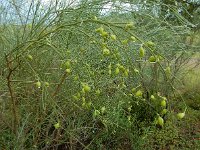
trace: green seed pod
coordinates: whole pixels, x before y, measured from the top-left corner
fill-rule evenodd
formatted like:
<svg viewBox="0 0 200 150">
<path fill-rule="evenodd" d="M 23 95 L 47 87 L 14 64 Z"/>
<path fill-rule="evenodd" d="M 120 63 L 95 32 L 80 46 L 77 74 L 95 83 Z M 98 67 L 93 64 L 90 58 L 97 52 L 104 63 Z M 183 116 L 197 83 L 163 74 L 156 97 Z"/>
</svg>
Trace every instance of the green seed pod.
<svg viewBox="0 0 200 150">
<path fill-rule="evenodd" d="M 166 101 L 167 100 L 163 99 L 160 104 L 162 107 L 166 107 Z"/>
<path fill-rule="evenodd" d="M 101 33 L 101 36 L 105 38 L 108 37 L 108 33 L 104 31 Z"/>
<path fill-rule="evenodd" d="M 89 109 L 91 107 L 92 103 L 93 102 L 88 102 L 86 105 L 87 109 Z"/>
<path fill-rule="evenodd" d="M 150 56 L 149 58 L 149 62 L 154 63 L 152 62 L 156 62 L 156 57 L 154 56 Z"/>
<path fill-rule="evenodd" d="M 140 47 L 139 52 L 140 57 L 144 57 L 145 53 L 145 51 L 143 47 Z"/>
<path fill-rule="evenodd" d="M 179 113 L 177 114 L 177 118 L 180 119 L 184 118 L 185 114 L 185 112 L 181 113 Z"/>
<path fill-rule="evenodd" d="M 148 41 L 146 44 L 148 47 L 153 48 L 155 47 L 155 43 L 151 42 L 153 41 Z"/>
<path fill-rule="evenodd" d="M 101 113 L 104 114 L 106 109 L 104 105 L 101 109 Z"/>
<path fill-rule="evenodd" d="M 151 95 L 150 99 L 152 100 L 156 100 L 155 99 L 154 95 Z"/>
<path fill-rule="evenodd" d="M 129 106 L 128 109 L 129 113 L 132 109 L 132 106 Z"/>
<path fill-rule="evenodd" d="M 129 122 L 131 120 L 131 116 L 129 116 L 131 115 L 127 116 Z"/>
<path fill-rule="evenodd" d="M 97 89 L 96 91 L 96 95 L 100 95 L 101 92 L 100 89 Z"/>
<path fill-rule="evenodd" d="M 131 23 L 127 23 L 125 27 L 125 31 L 126 30 L 133 28 L 134 24 L 133 22 L 129 22 Z"/>
<path fill-rule="evenodd" d="M 99 19 L 95 16 L 94 15 L 94 20 L 97 21 Z"/>
<path fill-rule="evenodd" d="M 138 90 L 135 94 L 136 97 L 142 97 L 142 93 L 143 94 L 141 90 Z"/>
<path fill-rule="evenodd" d="M 103 33 L 104 32 L 104 28 L 102 27 L 99 28 L 95 30 L 95 31 L 99 33 Z"/>
<path fill-rule="evenodd" d="M 168 110 L 167 109 L 163 109 L 161 113 L 163 115 L 165 115 L 166 114 Z"/>
<path fill-rule="evenodd" d="M 164 121 L 162 117 L 159 116 L 157 120 L 157 124 L 161 126 L 165 125 L 164 124 Z"/>
<path fill-rule="evenodd" d="M 93 115 L 95 117 L 99 116 L 100 115 L 100 111 L 98 110 L 94 110 Z"/>
<path fill-rule="evenodd" d="M 82 107 L 85 107 L 86 106 L 86 102 L 83 102 L 82 105 Z"/>
<path fill-rule="evenodd" d="M 85 103 L 86 102 L 85 97 L 82 97 L 82 102 Z"/>
<path fill-rule="evenodd" d="M 135 69 L 134 70 L 135 73 L 139 73 L 139 70 Z"/>
<path fill-rule="evenodd" d="M 136 89 L 137 88 L 132 88 L 131 91 L 133 93 L 135 93 Z"/>
<path fill-rule="evenodd" d="M 129 73 L 129 70 L 127 68 L 124 72 L 125 77 L 128 77 Z"/>
<path fill-rule="evenodd" d="M 110 36 L 112 40 L 116 40 L 117 39 L 116 35 L 112 35 Z"/>
<path fill-rule="evenodd" d="M 73 95 L 74 100 L 79 100 L 79 98 L 75 95 Z"/>
<path fill-rule="evenodd" d="M 48 82 L 44 82 L 45 86 L 48 87 L 49 87 L 50 84 Z"/>
<path fill-rule="evenodd" d="M 74 77 L 74 81 L 76 81 L 80 78 L 77 76 L 76 76 Z"/>
<path fill-rule="evenodd" d="M 71 69 L 66 69 L 66 73 L 71 73 Z"/>
<path fill-rule="evenodd" d="M 41 88 L 41 81 L 40 83 L 39 81 L 35 83 L 37 88 Z"/>
<path fill-rule="evenodd" d="M 111 63 L 110 65 L 109 63 L 108 69 L 112 69 Z"/>
<path fill-rule="evenodd" d="M 89 92 L 91 90 L 91 86 L 90 88 L 86 83 L 85 85 L 84 83 L 83 88 L 85 92 Z"/>
<path fill-rule="evenodd" d="M 123 71 L 125 71 L 125 67 L 123 65 L 119 65 L 119 69 Z"/>
<path fill-rule="evenodd" d="M 55 129 L 59 129 L 61 127 L 59 122 L 55 124 L 54 125 Z"/>
<path fill-rule="evenodd" d="M 112 73 L 111 69 L 110 68 L 108 72 L 110 76 Z"/>
<path fill-rule="evenodd" d="M 32 55 L 28 54 L 30 55 L 27 55 L 27 57 L 29 60 L 33 60 L 33 59 Z"/>
<path fill-rule="evenodd" d="M 118 67 L 115 69 L 115 74 L 118 75 L 120 71 Z"/>
<path fill-rule="evenodd" d="M 123 45 L 127 45 L 128 44 L 128 40 L 123 40 L 122 43 Z"/>
<path fill-rule="evenodd" d="M 69 69 L 71 65 L 69 60 L 65 62 L 65 65 L 67 69 Z"/>
<path fill-rule="evenodd" d="M 103 51 L 103 55 L 107 56 L 110 55 L 110 50 L 106 48 L 104 48 Z"/>
<path fill-rule="evenodd" d="M 130 39 L 134 42 L 137 40 L 134 36 L 131 36 Z"/>
</svg>

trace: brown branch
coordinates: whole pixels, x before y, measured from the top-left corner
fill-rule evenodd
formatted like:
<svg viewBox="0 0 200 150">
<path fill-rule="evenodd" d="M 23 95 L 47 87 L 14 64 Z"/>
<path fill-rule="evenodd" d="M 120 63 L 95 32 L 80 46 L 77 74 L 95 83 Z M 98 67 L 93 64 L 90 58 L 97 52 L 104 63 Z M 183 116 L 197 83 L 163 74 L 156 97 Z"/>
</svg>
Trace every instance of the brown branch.
<svg viewBox="0 0 200 150">
<path fill-rule="evenodd" d="M 12 114 L 14 118 L 13 119 L 13 131 L 16 136 L 17 132 L 17 129 L 19 124 L 19 120 L 17 114 L 16 100 L 14 96 L 14 93 L 11 82 L 13 81 L 11 81 L 12 79 L 12 75 L 15 70 L 16 70 L 19 65 L 15 66 L 17 67 L 12 68 L 12 62 L 8 59 L 10 58 L 6 57 L 7 67 L 9 72 L 6 78 L 7 80 L 7 84 L 9 92 L 9 93 L 11 97 Z"/>
<path fill-rule="evenodd" d="M 60 82 L 57 86 L 55 91 L 52 96 L 55 97 L 58 93 L 61 87 L 67 76 L 67 72 L 65 72 L 62 77 Z"/>
</svg>

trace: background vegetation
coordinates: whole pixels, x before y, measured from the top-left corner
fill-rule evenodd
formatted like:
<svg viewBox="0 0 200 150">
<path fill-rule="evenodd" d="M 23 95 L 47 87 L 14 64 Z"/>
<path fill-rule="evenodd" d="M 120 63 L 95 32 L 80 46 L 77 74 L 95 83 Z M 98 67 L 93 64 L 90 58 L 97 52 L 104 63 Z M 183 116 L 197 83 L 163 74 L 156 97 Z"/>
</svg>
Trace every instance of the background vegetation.
<svg viewBox="0 0 200 150">
<path fill-rule="evenodd" d="M 4 0 L 0 8 L 1 15 L 0 38 L 0 48 L 1 52 L 0 59 L 0 135 L 0 149 L 44 149 L 48 150 L 53 149 L 103 149 L 184 149 L 200 149 L 199 137 L 200 118 L 199 55 L 200 41 L 199 36 L 200 10 L 198 1 L 157 1 L 151 0 L 143 1 L 137 0 L 125 2 L 119 1 L 88 0 L 76 1 L 53 1 L 47 5 L 39 1 L 34 0 L 30 2 Z"/>
</svg>

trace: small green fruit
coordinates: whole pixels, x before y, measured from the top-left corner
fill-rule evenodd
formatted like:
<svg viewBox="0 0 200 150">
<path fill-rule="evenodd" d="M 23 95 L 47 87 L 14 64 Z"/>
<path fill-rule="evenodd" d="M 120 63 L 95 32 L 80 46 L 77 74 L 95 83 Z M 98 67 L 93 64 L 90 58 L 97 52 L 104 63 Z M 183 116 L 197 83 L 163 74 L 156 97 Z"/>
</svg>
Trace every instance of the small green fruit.
<svg viewBox="0 0 200 150">
<path fill-rule="evenodd" d="M 44 83 L 46 87 L 49 87 L 50 84 L 47 82 Z"/>
<path fill-rule="evenodd" d="M 133 36 L 131 36 L 131 39 L 134 43 L 136 40 L 137 39 Z"/>
<path fill-rule="evenodd" d="M 61 128 L 60 127 L 60 123 L 59 122 L 55 124 L 54 125 L 55 129 Z"/>
<path fill-rule="evenodd" d="M 110 55 L 110 50 L 106 48 L 104 48 L 103 51 L 103 55 L 107 55 L 106 56 Z"/>
<path fill-rule="evenodd" d="M 97 89 L 96 91 L 96 95 L 100 95 L 101 92 L 100 89 Z"/>
<path fill-rule="evenodd" d="M 109 64 L 108 69 L 111 69 L 112 68 L 111 64 Z"/>
<path fill-rule="evenodd" d="M 177 118 L 180 119 L 184 118 L 185 114 L 185 112 L 181 113 L 179 113 L 177 114 Z"/>
<path fill-rule="evenodd" d="M 128 40 L 123 40 L 122 43 L 123 45 L 127 45 L 128 44 Z"/>
<path fill-rule="evenodd" d="M 33 59 L 32 55 L 28 54 L 30 55 L 27 55 L 27 57 L 29 60 L 33 60 Z"/>
<path fill-rule="evenodd" d="M 86 83 L 85 85 L 84 83 L 83 88 L 85 92 L 89 92 L 91 90 L 91 86 L 90 88 Z"/>
<path fill-rule="evenodd" d="M 96 16 L 94 16 L 94 20 L 97 21 L 98 20 Z"/>
<path fill-rule="evenodd" d="M 162 107 L 166 107 L 166 100 L 162 100 L 160 104 Z"/>
<path fill-rule="evenodd" d="M 151 41 L 149 41 L 146 43 L 148 47 L 154 47 L 155 45 L 156 44 Z"/>
<path fill-rule="evenodd" d="M 149 58 L 149 62 L 153 62 L 151 63 L 156 62 L 156 57 L 154 56 L 150 56 Z"/>
<path fill-rule="evenodd" d="M 66 68 L 69 69 L 70 67 L 70 61 L 66 61 L 65 64 Z"/>
<path fill-rule="evenodd" d="M 41 81 L 40 83 L 39 81 L 35 83 L 37 88 L 41 88 Z"/>
<path fill-rule="evenodd" d="M 139 52 L 140 57 L 144 57 L 145 53 L 145 51 L 143 47 L 140 47 Z"/>
<path fill-rule="evenodd" d="M 136 90 L 136 88 L 132 88 L 131 91 L 133 94 Z"/>
<path fill-rule="evenodd" d="M 115 70 L 115 74 L 118 75 L 120 71 L 118 66 Z"/>
<path fill-rule="evenodd" d="M 103 37 L 108 37 L 108 33 L 104 31 L 101 33 L 102 38 Z"/>
<path fill-rule="evenodd" d="M 166 114 L 168 110 L 167 109 L 163 109 L 161 113 L 163 115 L 165 115 Z"/>
<path fill-rule="evenodd" d="M 67 74 L 68 73 L 71 73 L 71 69 L 66 69 Z"/>
<path fill-rule="evenodd" d="M 111 39 L 114 40 L 118 39 L 117 38 L 116 35 L 111 35 Z"/>
<path fill-rule="evenodd" d="M 101 113 L 104 114 L 106 109 L 104 105 L 101 109 Z"/>
<path fill-rule="evenodd" d="M 143 94 L 141 90 L 138 90 L 135 94 L 136 97 L 142 97 L 142 93 Z"/>
<path fill-rule="evenodd" d="M 162 117 L 159 116 L 157 120 L 157 124 L 161 126 L 165 125 L 164 124 L 164 121 Z"/>
<path fill-rule="evenodd" d="M 100 115 L 100 111 L 99 110 L 95 110 L 93 113 L 94 118 L 95 117 Z"/>
<path fill-rule="evenodd" d="M 131 120 L 131 116 L 129 116 L 131 115 L 127 116 L 129 122 Z"/>
<path fill-rule="evenodd" d="M 154 95 L 151 95 L 150 99 L 152 100 L 156 100 L 155 99 Z"/>
<path fill-rule="evenodd" d="M 128 69 L 124 71 L 124 76 L 127 77 L 128 77 L 129 73 L 129 70 Z"/>
<path fill-rule="evenodd" d="M 111 69 L 110 68 L 108 72 L 110 76 L 112 73 Z"/>
<path fill-rule="evenodd" d="M 135 73 L 139 73 L 139 70 L 135 69 L 134 70 Z"/>
<path fill-rule="evenodd" d="M 75 100 L 79 100 L 79 98 L 75 95 L 73 95 L 73 97 Z"/>
<path fill-rule="evenodd" d="M 101 27 L 95 30 L 95 31 L 99 33 L 101 33 L 105 30 L 103 29 L 105 28 Z"/>
<path fill-rule="evenodd" d="M 133 22 L 129 22 L 131 23 L 127 23 L 125 27 L 126 31 L 127 30 L 131 28 L 133 28 L 134 24 Z"/>
</svg>

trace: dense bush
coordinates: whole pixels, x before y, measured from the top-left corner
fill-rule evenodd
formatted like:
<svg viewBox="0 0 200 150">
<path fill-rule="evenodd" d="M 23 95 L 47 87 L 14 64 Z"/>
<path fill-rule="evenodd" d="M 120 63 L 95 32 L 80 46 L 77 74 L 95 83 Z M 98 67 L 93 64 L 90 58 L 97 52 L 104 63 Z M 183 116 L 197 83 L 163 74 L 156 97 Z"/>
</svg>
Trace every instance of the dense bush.
<svg viewBox="0 0 200 150">
<path fill-rule="evenodd" d="M 5 54 L 1 56 L 1 82 L 0 89 L 5 95 L 1 101 L 1 113 L 0 132 L 2 136 L 0 143 L 3 149 L 115 149 L 139 149 L 145 146 L 146 137 L 151 138 L 151 132 L 157 133 L 154 138 L 159 139 L 154 145 L 166 146 L 159 134 L 164 135 L 168 132 L 166 136 L 168 142 L 177 138 L 177 132 L 170 132 L 178 118 L 172 119 L 175 115 L 172 97 L 179 95 L 175 87 L 177 74 L 182 64 L 188 60 L 183 58 L 188 54 L 184 49 L 189 49 L 184 40 L 190 30 L 186 25 L 175 26 L 153 15 L 147 10 L 139 12 L 125 13 L 117 12 L 106 15 L 99 14 L 99 10 L 103 7 L 103 3 L 83 2 L 73 8 L 65 6 L 58 9 L 56 5 L 46 10 L 45 14 L 38 16 L 41 12 L 39 8 L 40 3 L 32 7 L 36 10 L 31 23 L 21 24 L 7 24 L 1 25 L 1 52 Z M 179 119 L 185 116 L 186 106 L 184 105 L 177 111 Z"/>
</svg>

